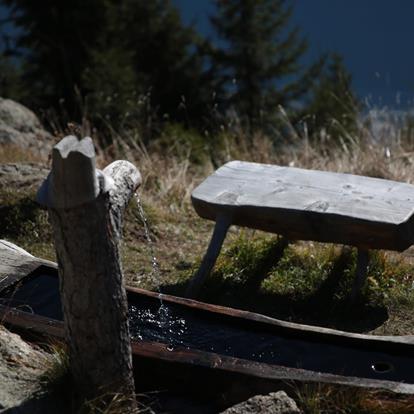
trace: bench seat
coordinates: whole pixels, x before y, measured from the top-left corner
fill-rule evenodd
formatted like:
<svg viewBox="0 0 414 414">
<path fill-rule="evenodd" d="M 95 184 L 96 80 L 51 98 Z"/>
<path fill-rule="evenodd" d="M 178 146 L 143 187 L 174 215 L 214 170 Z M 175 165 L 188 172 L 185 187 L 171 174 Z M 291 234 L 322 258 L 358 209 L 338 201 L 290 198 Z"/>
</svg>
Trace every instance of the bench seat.
<svg viewBox="0 0 414 414">
<path fill-rule="evenodd" d="M 221 167 L 197 187 L 192 194 L 192 202 L 197 213 L 203 218 L 214 220 L 220 215 L 227 215 L 233 224 L 280 234 L 294 240 L 310 240 L 346 244 L 364 248 L 402 251 L 414 244 L 414 185 L 382 179 L 347 174 L 327 172 L 238 161 L 232 161 Z"/>
<path fill-rule="evenodd" d="M 361 286 L 366 275 L 369 249 L 382 249 L 402 251 L 414 244 L 414 185 L 406 183 L 349 174 L 328 172 L 239 161 L 232 161 L 222 166 L 199 185 L 192 193 L 192 203 L 199 216 L 216 222 L 215 229 L 208 249 L 198 272 L 190 283 L 187 293 L 192 297 L 197 292 L 214 265 L 229 227 L 232 224 L 279 234 L 290 240 L 309 240 L 350 245 L 358 248 L 358 259 L 354 296 Z"/>
</svg>

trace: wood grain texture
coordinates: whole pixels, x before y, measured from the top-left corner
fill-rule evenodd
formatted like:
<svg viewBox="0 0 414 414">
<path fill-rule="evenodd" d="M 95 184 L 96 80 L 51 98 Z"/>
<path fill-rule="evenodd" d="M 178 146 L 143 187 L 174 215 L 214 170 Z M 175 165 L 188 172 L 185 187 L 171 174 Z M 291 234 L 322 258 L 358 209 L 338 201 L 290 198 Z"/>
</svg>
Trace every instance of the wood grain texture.
<svg viewBox="0 0 414 414">
<path fill-rule="evenodd" d="M 50 266 L 54 265 L 52 262 L 34 257 L 30 253 L 8 241 L 4 240 L 0 240 L 0 291 L 1 291 L 21 280 L 37 268 L 43 265 Z"/>
<path fill-rule="evenodd" d="M 105 392 L 114 393 L 120 392 L 129 396 L 133 395 L 134 390 L 130 341 L 127 318 L 127 302 L 119 252 L 119 242 L 121 237 L 122 213 L 127 203 L 140 182 L 140 176 L 136 168 L 129 163 L 115 163 L 104 173 L 96 171 L 94 147 L 90 138 L 85 138 L 79 141 L 74 137 L 67 137 L 54 147 L 51 176 L 53 180 L 48 182 L 49 216 L 52 225 L 59 268 L 60 286 L 66 338 L 68 342 L 71 368 L 76 385 L 89 397 L 95 397 Z M 132 398 L 130 408 L 135 408 Z M 131 175 L 122 179 L 123 174 Z"/>
<path fill-rule="evenodd" d="M 414 185 L 393 181 L 347 174 L 335 173 L 237 161 L 233 161 L 224 165 L 197 187 L 192 194 L 192 201 L 195 209 L 201 217 L 214 220 L 218 214 L 226 213 L 231 216 L 233 224 L 259 229 L 284 235 L 291 239 L 310 240 L 348 244 L 364 248 L 377 248 L 401 251 L 409 247 L 413 242 Z"/>
<path fill-rule="evenodd" d="M 36 201 L 41 205 L 52 208 L 72 208 L 92 201 L 97 198 L 100 193 L 111 191 L 114 183 L 110 176 L 95 168 L 94 146 L 91 137 L 86 137 L 80 140 L 74 136 L 67 136 L 54 146 L 52 154 L 54 167 L 39 189 L 37 194 Z M 59 187 L 63 182 L 67 184 L 64 192 Z M 66 167 L 70 164 L 71 168 Z"/>
</svg>

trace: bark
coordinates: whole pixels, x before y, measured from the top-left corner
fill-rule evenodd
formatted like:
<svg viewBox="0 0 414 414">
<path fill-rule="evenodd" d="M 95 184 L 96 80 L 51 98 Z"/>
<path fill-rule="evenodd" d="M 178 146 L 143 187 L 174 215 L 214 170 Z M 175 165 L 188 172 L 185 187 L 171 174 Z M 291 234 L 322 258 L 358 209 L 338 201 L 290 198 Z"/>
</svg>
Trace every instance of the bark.
<svg viewBox="0 0 414 414">
<path fill-rule="evenodd" d="M 122 213 L 141 180 L 138 170 L 127 161 L 116 161 L 102 172 L 95 170 L 95 156 L 92 140 L 86 137 L 80 141 L 74 137 L 67 137 L 54 147 L 51 173 L 39 192 L 39 201 L 48 205 L 50 218 L 53 228 L 59 269 L 60 285 L 66 336 L 68 342 L 72 374 L 78 387 L 87 397 L 94 397 L 109 393 L 122 393 L 132 397 L 134 390 L 131 350 L 127 316 L 127 301 L 119 253 L 119 241 L 121 237 Z"/>
</svg>

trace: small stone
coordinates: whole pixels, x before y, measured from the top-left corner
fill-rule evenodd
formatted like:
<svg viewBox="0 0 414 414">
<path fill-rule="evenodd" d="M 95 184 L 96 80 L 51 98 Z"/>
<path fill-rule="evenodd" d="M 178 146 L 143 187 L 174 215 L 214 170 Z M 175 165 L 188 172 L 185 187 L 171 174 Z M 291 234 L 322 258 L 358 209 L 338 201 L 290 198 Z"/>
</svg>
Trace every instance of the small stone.
<svg viewBox="0 0 414 414">
<path fill-rule="evenodd" d="M 220 414 L 257 414 L 261 413 L 272 414 L 300 414 L 301 412 L 297 406 L 295 401 L 291 398 L 283 391 L 279 391 L 265 395 L 258 395 L 225 410 Z"/>
</svg>

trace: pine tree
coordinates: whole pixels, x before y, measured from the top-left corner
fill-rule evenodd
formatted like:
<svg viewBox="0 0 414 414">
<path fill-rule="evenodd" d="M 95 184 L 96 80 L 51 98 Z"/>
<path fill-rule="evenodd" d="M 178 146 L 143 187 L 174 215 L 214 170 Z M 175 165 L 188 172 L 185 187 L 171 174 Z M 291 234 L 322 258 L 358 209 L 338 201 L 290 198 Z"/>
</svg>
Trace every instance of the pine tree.
<svg viewBox="0 0 414 414">
<path fill-rule="evenodd" d="M 44 0 L 40 3 L 29 0 L 3 0 L 2 2 L 11 8 L 15 25 L 19 30 L 17 42 L 17 47 L 22 50 L 21 57 L 23 61 L 24 80 L 27 88 L 30 88 L 31 97 L 27 103 L 33 106 L 40 106 L 44 107 L 55 106 L 64 101 L 66 109 L 73 114 L 78 110 L 78 99 L 76 88 L 81 88 L 81 81 L 82 73 L 88 60 L 88 52 L 95 44 L 99 30 L 104 26 L 105 9 L 100 0 Z"/>
<path fill-rule="evenodd" d="M 31 92 L 30 106 L 47 108 L 63 106 L 70 116 L 79 119 L 86 107 L 89 117 L 99 120 L 108 118 L 112 126 L 116 126 L 139 100 L 139 94 L 149 97 L 152 112 L 161 118 L 165 114 L 170 120 L 201 120 L 205 111 L 205 101 L 208 91 L 203 75 L 204 70 L 203 59 L 197 48 L 198 39 L 193 29 L 182 24 L 179 13 L 168 0 L 45 0 L 40 3 L 29 0 L 0 0 L 4 4 L 10 6 L 15 16 L 14 24 L 21 29 L 16 47 L 24 51 L 22 55 L 25 84 Z"/>
<path fill-rule="evenodd" d="M 138 77 L 133 68 L 133 51 L 128 49 L 126 28 L 123 19 L 124 8 L 116 1 L 108 0 L 102 3 L 105 7 L 104 21 L 106 26 L 97 34 L 95 45 L 88 52 L 88 58 L 81 76 L 82 93 L 85 101 L 85 109 L 87 117 L 93 120 L 95 124 L 102 129 L 104 126 L 117 127 L 127 122 L 130 116 L 136 116 L 136 99 L 139 88 Z"/>
<path fill-rule="evenodd" d="M 321 61 L 305 71 L 300 64 L 300 60 L 307 49 L 307 42 L 300 37 L 298 29 L 290 29 L 289 24 L 292 13 L 292 7 L 287 7 L 285 0 L 216 0 L 217 14 L 210 19 L 218 34 L 225 42 L 225 46 L 217 48 L 212 55 L 215 66 L 220 72 L 220 76 L 225 87 L 231 94 L 230 102 L 247 122 L 249 126 L 255 128 L 263 124 L 265 118 L 275 110 L 278 104 L 288 108 L 309 90 L 313 79 L 320 69 Z"/>
<path fill-rule="evenodd" d="M 308 121 L 312 134 L 322 132 L 333 140 L 355 132 L 357 128 L 357 120 L 361 107 L 361 103 L 352 91 L 352 78 L 344 65 L 342 57 L 337 54 L 332 54 L 329 58 L 328 63 L 319 80 L 315 85 L 311 100 L 305 111 L 308 115 Z"/>
<path fill-rule="evenodd" d="M 134 70 L 139 76 L 146 88 L 152 105 L 160 116 L 166 115 L 171 119 L 191 123 L 200 121 L 205 111 L 208 92 L 208 85 L 204 76 L 203 57 L 199 52 L 198 47 L 200 40 L 193 28 L 184 26 L 178 11 L 169 0 L 157 0 L 147 1 L 125 0 L 122 20 L 125 31 L 124 39 L 126 39 L 127 49 L 133 51 L 133 64 Z"/>
</svg>

